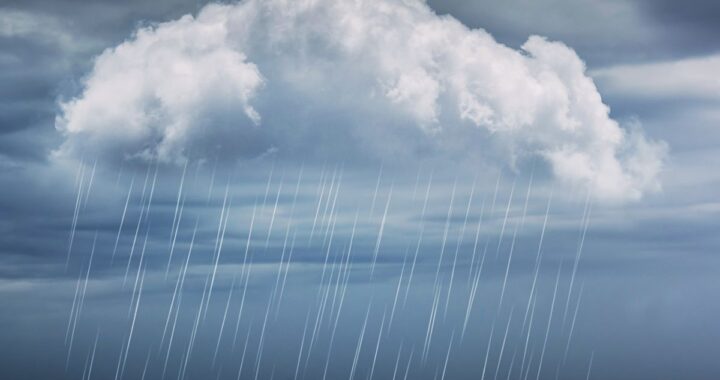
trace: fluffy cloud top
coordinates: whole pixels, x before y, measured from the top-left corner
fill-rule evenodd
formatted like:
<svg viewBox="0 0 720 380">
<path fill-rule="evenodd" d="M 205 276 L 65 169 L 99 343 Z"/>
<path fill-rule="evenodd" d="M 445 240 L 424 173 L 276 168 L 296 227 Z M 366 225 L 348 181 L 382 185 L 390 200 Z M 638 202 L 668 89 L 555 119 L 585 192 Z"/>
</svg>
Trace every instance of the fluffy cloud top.
<svg viewBox="0 0 720 380">
<path fill-rule="evenodd" d="M 559 180 L 590 185 L 599 197 L 631 200 L 658 186 L 656 178 L 665 149 L 664 145 L 647 141 L 639 132 L 627 133 L 611 118 L 592 80 L 585 73 L 584 63 L 565 45 L 532 35 L 519 51 L 497 43 L 486 31 L 468 28 L 451 17 L 440 17 L 420 1 L 248 0 L 235 5 L 208 5 L 197 15 L 139 30 L 131 39 L 99 55 L 80 95 L 62 104 L 56 125 L 67 137 L 58 154 L 89 154 L 114 158 L 157 159 L 174 163 L 195 157 L 248 158 L 272 151 L 285 158 L 416 160 L 428 156 L 471 162 L 494 162 L 512 166 L 519 160 L 537 155 L 545 159 Z"/>
</svg>

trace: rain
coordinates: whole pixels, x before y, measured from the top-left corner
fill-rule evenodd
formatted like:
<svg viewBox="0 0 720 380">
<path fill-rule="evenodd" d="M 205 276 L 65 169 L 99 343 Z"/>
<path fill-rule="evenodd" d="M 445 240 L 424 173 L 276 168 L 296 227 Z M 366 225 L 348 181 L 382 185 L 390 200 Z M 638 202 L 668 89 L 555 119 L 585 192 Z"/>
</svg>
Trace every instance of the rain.
<svg viewBox="0 0 720 380">
<path fill-rule="evenodd" d="M 374 171 L 351 170 L 342 165 L 291 165 L 269 160 L 251 168 L 210 166 L 204 162 L 189 162 L 180 167 L 153 164 L 116 173 L 78 164 L 77 203 L 70 220 L 68 273 L 78 279 L 66 314 L 66 373 L 69 377 L 129 379 L 134 378 L 303 379 L 314 378 L 414 378 L 445 379 L 474 377 L 491 379 L 572 378 L 589 373 L 594 347 L 573 343 L 573 335 L 581 334 L 585 288 L 582 253 L 590 223 L 591 199 L 587 190 L 576 189 L 560 201 L 553 186 L 538 184 L 533 171 L 525 178 L 522 173 L 465 173 L 420 167 L 411 176 L 382 164 Z M 109 311 L 102 303 L 108 292 L 125 301 L 125 311 L 102 318 Z M 117 218 L 112 228 L 96 229 L 82 221 L 100 213 Z M 117 185 L 94 194 L 91 177 L 117 178 Z M 577 232 L 574 244 L 553 236 L 558 224 Z"/>
<path fill-rule="evenodd" d="M 719 82 L 719 8 L 703 0 L 689 2 L 621 0 L 611 2 L 450 0 L 169 0 L 110 2 L 103 0 L 3 0 L 0 11 L 0 380 L 281 380 L 596 380 L 719 379 L 720 375 L 720 280 L 720 199 Z"/>
</svg>

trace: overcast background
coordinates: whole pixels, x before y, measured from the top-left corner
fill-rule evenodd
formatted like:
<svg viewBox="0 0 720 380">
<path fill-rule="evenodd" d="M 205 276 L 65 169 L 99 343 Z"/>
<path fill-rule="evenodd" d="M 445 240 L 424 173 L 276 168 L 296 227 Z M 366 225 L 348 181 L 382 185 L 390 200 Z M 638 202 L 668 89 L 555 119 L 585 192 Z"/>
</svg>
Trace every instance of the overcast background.
<svg viewBox="0 0 720 380">
<path fill-rule="evenodd" d="M 0 377 L 6 379 L 69 378 L 100 377 L 161 378 L 168 360 L 167 378 L 236 378 L 246 332 L 250 337 L 244 378 L 293 378 L 307 315 L 315 318 L 325 251 L 342 261 L 357 211 L 361 210 L 354 267 L 328 377 L 348 377 L 364 321 L 370 330 L 356 375 L 391 379 L 399 350 L 400 364 L 408 363 L 411 347 L 417 357 L 409 378 L 439 378 L 448 359 L 447 378 L 479 378 L 491 331 L 495 326 L 488 375 L 518 377 L 526 330 L 523 321 L 547 204 L 552 199 L 537 295 L 537 321 L 528 356 L 541 355 L 547 325 L 552 327 L 541 378 L 583 378 L 589 371 L 595 379 L 715 379 L 720 375 L 719 257 L 720 171 L 720 80 L 720 4 L 712 1 L 458 1 L 429 1 L 434 12 L 451 15 L 470 28 L 484 28 L 501 43 L 518 50 L 531 34 L 563 42 L 579 54 L 615 120 L 626 126 L 639 122 L 647 137 L 667 143 L 669 151 L 659 178 L 663 189 L 627 203 L 594 202 L 575 280 L 573 268 L 586 221 L 587 190 L 554 186 L 543 164 L 523 163 L 517 172 L 507 168 L 462 170 L 425 162 L 399 169 L 375 160 L 361 168 L 353 162 L 326 162 L 315 165 L 261 158 L 226 167 L 209 160 L 177 166 L 160 164 L 150 212 L 145 210 L 156 166 L 108 165 L 56 160 L 53 154 L 66 139 L 55 127 L 62 102 L 78 96 L 98 54 L 127 40 L 137 28 L 197 13 L 206 3 L 191 1 L 4 1 L 0 2 L 0 301 Z M 427 360 L 420 362 L 435 292 L 435 264 L 445 239 L 461 263 L 455 266 L 450 255 L 440 268 L 444 286 L 457 282 Z M 201 227 L 182 309 L 178 307 L 178 340 L 166 359 L 167 339 L 161 335 L 196 219 Z M 218 283 L 201 326 L 193 328 L 207 281 L 226 188 L 233 201 Z M 383 339 L 376 370 L 371 365 L 380 326 L 392 306 L 398 282 L 407 281 L 405 263 L 417 246 L 421 263 L 407 301 Z M 298 265 L 289 271 L 287 293 L 274 319 L 265 309 L 273 296 L 289 224 L 303 240 L 293 257 Z M 479 217 L 485 218 L 480 237 L 491 247 L 466 336 L 458 343 L 476 265 L 472 245 Z M 330 332 L 323 330 L 304 370 L 306 378 L 321 378 L 325 370 Z M 243 286 L 236 287 L 252 219 L 257 231 L 252 244 L 255 276 Z M 147 268 L 141 308 L 134 308 L 137 268 Z M 216 342 L 226 309 L 234 313 L 223 329 L 239 331 L 239 338 Z M 510 251 L 514 252 L 506 301 L 497 308 Z M 168 266 L 169 241 L 177 228 L 180 255 Z M 124 360 L 133 309 L 140 314 L 129 353 Z M 244 317 L 235 326 L 241 291 L 250 288 Z M 145 238 L 148 242 L 145 266 L 128 260 L 139 252 Z M 185 367 L 187 342 L 197 335 L 193 360 Z M 550 311 L 557 270 L 562 270 L 556 306 Z M 87 298 L 81 310 L 77 305 L 77 295 L 87 277 Z M 369 273 L 372 254 L 381 246 L 378 272 Z M 174 224 L 180 197 L 186 209 L 182 223 Z M 259 342 L 266 315 L 271 317 L 264 347 Z M 383 240 L 376 239 L 386 211 L 388 218 Z M 570 323 L 577 304 L 577 321 L 570 336 Z M 500 348 L 507 323 L 508 349 Z M 93 240 L 98 248 L 88 271 Z M 186 182 L 182 197 L 177 194 L 183 176 Z M 266 357 L 256 371 L 258 352 Z M 426 188 L 431 196 L 422 213 Z"/>
</svg>

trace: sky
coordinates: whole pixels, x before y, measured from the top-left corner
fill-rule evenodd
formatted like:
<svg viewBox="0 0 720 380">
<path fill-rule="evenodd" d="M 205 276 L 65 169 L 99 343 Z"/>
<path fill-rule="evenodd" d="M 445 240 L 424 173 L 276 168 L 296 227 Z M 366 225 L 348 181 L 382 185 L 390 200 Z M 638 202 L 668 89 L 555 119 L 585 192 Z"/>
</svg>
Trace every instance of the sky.
<svg viewBox="0 0 720 380">
<path fill-rule="evenodd" d="M 369 378 L 716 379 L 720 373 L 718 339 L 718 214 L 720 91 L 719 5 L 711 1 L 427 1 L 253 1 L 217 3 L 177 0 L 144 2 L 5 0 L 0 3 L 0 335 L 0 378 L 229 379 Z"/>
</svg>

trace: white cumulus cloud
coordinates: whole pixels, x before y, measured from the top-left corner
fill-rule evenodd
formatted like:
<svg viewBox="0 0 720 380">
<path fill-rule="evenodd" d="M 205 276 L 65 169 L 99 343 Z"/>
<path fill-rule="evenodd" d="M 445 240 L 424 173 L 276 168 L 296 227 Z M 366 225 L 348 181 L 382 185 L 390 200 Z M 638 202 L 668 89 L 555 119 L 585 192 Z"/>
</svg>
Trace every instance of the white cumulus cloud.
<svg viewBox="0 0 720 380">
<path fill-rule="evenodd" d="M 489 162 L 512 166 L 523 158 L 542 157 L 560 181 L 590 185 L 597 196 L 610 199 L 635 199 L 658 186 L 657 179 L 666 145 L 646 140 L 638 130 L 630 133 L 609 117 L 609 111 L 576 53 L 565 45 L 532 35 L 519 51 L 500 44 L 484 30 L 468 28 L 452 17 L 437 15 L 421 1 L 249 0 L 233 5 L 208 5 L 197 15 L 138 30 L 130 39 L 98 56 L 79 96 L 63 102 L 55 125 L 67 138 L 56 154 L 91 154 L 113 158 L 152 159 L 174 162 L 200 157 L 218 157 L 232 160 L 258 156 L 270 150 L 288 159 L 392 160 L 399 162 L 431 157 L 465 162 Z"/>
</svg>

